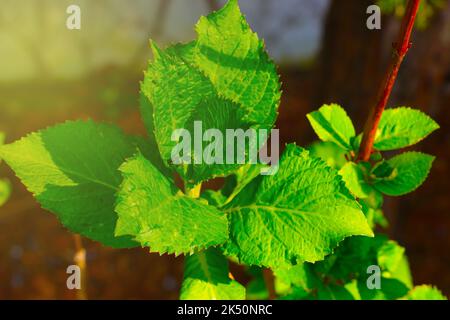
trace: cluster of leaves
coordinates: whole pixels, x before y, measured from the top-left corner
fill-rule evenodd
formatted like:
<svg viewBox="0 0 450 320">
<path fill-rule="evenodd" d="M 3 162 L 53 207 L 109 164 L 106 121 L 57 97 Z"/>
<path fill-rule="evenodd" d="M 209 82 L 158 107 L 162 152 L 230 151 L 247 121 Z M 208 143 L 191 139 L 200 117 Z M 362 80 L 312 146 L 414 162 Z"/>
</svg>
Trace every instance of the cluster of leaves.
<svg viewBox="0 0 450 320">
<path fill-rule="evenodd" d="M 154 58 L 147 70 L 141 88 L 141 114 L 148 130 L 148 138 L 127 135 L 113 125 L 86 121 L 68 122 L 33 133 L 18 141 L 0 148 L 0 154 L 42 206 L 55 214 L 69 230 L 115 248 L 148 247 L 151 253 L 185 255 L 185 273 L 181 293 L 181 299 L 244 299 L 247 291 L 229 273 L 227 265 L 230 260 L 253 267 L 256 273 L 263 266 L 276 271 L 291 270 L 320 261 L 327 262 L 339 243 L 352 236 L 373 237 L 371 223 L 380 220 L 366 218 L 372 208 L 374 218 L 381 205 L 370 202 L 379 192 L 400 193 L 410 191 L 423 181 L 432 159 L 422 154 L 410 154 L 407 159 L 382 162 L 373 170 L 363 164 L 353 164 L 341 172 L 309 151 L 292 144 L 285 147 L 276 176 L 259 176 L 260 166 L 204 164 L 173 165 L 170 154 L 177 143 L 171 134 L 178 128 L 192 129 L 195 121 L 201 121 L 204 129 L 215 128 L 223 132 L 227 129 L 270 129 L 274 126 L 281 94 L 277 69 L 265 51 L 263 42 L 253 33 L 242 14 L 236 0 L 230 0 L 222 9 L 200 20 L 196 27 L 198 38 L 190 43 L 173 45 L 163 50 L 152 43 Z M 341 123 L 342 110 L 327 106 L 312 117 L 316 129 L 325 141 L 331 141 L 346 150 L 354 150 L 358 143 L 351 125 Z M 397 128 L 386 122 L 385 134 L 394 138 L 377 140 L 377 148 L 408 143 L 421 138 L 410 134 L 397 136 Z M 226 177 L 223 190 L 201 192 L 201 183 L 216 177 Z M 367 204 L 362 206 L 351 192 L 363 187 Z M 418 161 L 421 178 L 408 179 L 415 171 L 405 161 Z M 176 173 L 184 180 L 184 190 L 179 189 L 173 180 Z M 355 174 L 367 175 L 373 179 L 364 184 Z"/>
<path fill-rule="evenodd" d="M 11 193 L 11 187 L 9 181 L 5 179 L 0 179 L 0 207 L 5 204 L 9 197 Z M 5 136 L 1 131 L 0 133 L 0 147 L 2 146 L 4 142 Z M 0 165 L 1 163 L 1 157 L 0 159 Z"/>
<path fill-rule="evenodd" d="M 406 152 L 385 160 L 380 152 L 397 150 L 416 144 L 439 127 L 431 118 L 419 111 L 404 107 L 386 110 L 382 117 L 375 139 L 375 150 L 369 162 L 356 162 L 362 135 L 357 136 L 352 122 L 342 107 L 334 104 L 324 106 L 318 110 L 309 114 L 308 118 L 314 130 L 322 141 L 314 144 L 309 148 L 312 154 L 321 158 L 331 166 L 338 170 L 349 190 L 360 203 L 368 221 L 373 229 L 377 226 L 386 227 L 387 223 L 382 211 L 383 195 L 398 196 L 412 192 L 424 182 L 430 170 L 434 157 L 418 152 Z M 354 237 L 346 239 L 334 254 L 315 264 L 305 263 L 293 267 L 276 270 L 276 287 L 278 294 L 288 299 L 362 299 L 366 300 L 379 299 L 445 299 L 436 288 L 428 286 L 413 287 L 410 271 L 404 248 L 382 235 L 377 235 L 373 238 L 363 237 Z M 381 271 L 381 290 L 368 290 L 367 280 L 369 276 L 368 269 L 372 266 L 378 266 Z"/>
<path fill-rule="evenodd" d="M 437 10 L 444 8 L 446 4 L 446 0 L 423 0 L 420 5 L 420 6 L 416 22 L 417 27 L 420 29 L 426 28 L 430 20 Z M 398 17 L 402 17 L 404 15 L 407 3 L 407 0 L 378 0 L 377 3 L 380 7 L 382 11 L 387 14 L 393 14 Z"/>
</svg>

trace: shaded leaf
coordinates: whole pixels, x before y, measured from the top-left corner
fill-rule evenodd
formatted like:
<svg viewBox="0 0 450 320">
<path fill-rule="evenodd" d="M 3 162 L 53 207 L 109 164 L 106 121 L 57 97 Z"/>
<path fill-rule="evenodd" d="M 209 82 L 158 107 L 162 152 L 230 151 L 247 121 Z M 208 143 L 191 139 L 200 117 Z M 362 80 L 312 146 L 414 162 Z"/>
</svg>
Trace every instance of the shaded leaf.
<svg viewBox="0 0 450 320">
<path fill-rule="evenodd" d="M 424 183 L 429 173 L 435 158 L 429 155 L 417 152 L 407 152 L 390 159 L 386 162 L 384 167 L 389 167 L 391 174 L 387 177 L 389 178 L 383 177 L 374 183 L 374 187 L 381 192 L 387 195 L 394 196 L 400 196 L 411 192 L 415 190 Z M 374 172 L 375 175 L 379 174 L 380 170 Z"/>
<path fill-rule="evenodd" d="M 309 122 L 318 136 L 323 141 L 335 143 L 342 148 L 346 150 L 351 150 L 351 140 L 355 135 L 355 130 L 352 122 L 343 108 L 336 104 L 329 105 L 325 105 L 318 110 L 307 115 Z"/>
<path fill-rule="evenodd" d="M 317 141 L 311 145 L 307 148 L 310 152 L 311 156 L 318 157 L 327 163 L 327 165 L 338 170 L 344 166 L 347 162 L 346 157 L 345 158 L 346 153 L 344 149 L 340 148 L 336 143 L 330 142 Z"/>
<path fill-rule="evenodd" d="M 126 159 L 134 154 L 138 147 L 152 157 L 147 151 L 146 143 L 143 139 L 125 136 L 117 127 L 106 124 L 98 124 L 91 121 L 75 121 L 62 124 L 34 133 L 14 143 L 0 147 L 0 155 L 7 163 L 44 208 L 54 213 L 69 230 L 112 247 L 134 247 L 139 245 L 128 237 L 115 237 L 114 232 L 117 216 L 114 210 L 115 196 L 122 179 L 118 168 Z"/>
<path fill-rule="evenodd" d="M 245 299 L 245 288 L 236 281 L 229 277 L 228 268 L 228 263 L 226 259 L 217 249 L 213 248 L 185 257 L 185 265 L 184 278 L 181 290 L 180 299 L 183 300 L 241 300 Z"/>
<path fill-rule="evenodd" d="M 132 236 L 135 241 L 146 247 L 150 247 L 151 252 L 167 253 L 171 254 L 192 253 L 196 250 L 224 243 L 227 239 L 228 225 L 225 215 L 212 206 L 205 204 L 198 200 L 190 198 L 181 193 L 172 182 L 163 175 L 142 154 L 138 154 L 120 166 L 120 170 L 124 178 L 117 196 L 117 202 L 116 209 L 118 216 L 116 235 L 121 236 Z"/>
</svg>

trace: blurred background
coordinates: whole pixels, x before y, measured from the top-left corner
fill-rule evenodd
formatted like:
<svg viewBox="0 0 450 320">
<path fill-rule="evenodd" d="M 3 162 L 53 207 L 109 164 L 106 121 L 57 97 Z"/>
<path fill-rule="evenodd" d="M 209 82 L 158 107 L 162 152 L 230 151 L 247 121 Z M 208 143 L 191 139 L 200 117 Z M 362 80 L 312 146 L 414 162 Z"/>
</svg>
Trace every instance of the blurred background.
<svg viewBox="0 0 450 320">
<path fill-rule="evenodd" d="M 89 118 L 114 122 L 130 133 L 146 133 L 138 112 L 139 83 L 150 54 L 148 43 L 149 37 L 163 44 L 195 39 L 194 25 L 200 16 L 219 8 L 224 1 L 202 0 L 0 0 L 0 131 L 6 133 L 6 142 L 11 142 L 30 132 L 70 119 Z M 241 0 L 240 5 L 254 31 L 264 38 L 270 55 L 276 60 L 283 83 L 283 95 L 278 123 L 282 141 L 308 145 L 315 137 L 306 120 L 306 114 L 326 103 L 336 102 L 348 109 L 360 132 L 392 52 L 392 44 L 397 34 L 405 0 Z M 403 66 L 389 106 L 408 106 L 424 110 L 440 123 L 442 129 L 414 148 L 438 156 L 426 185 L 414 193 L 399 199 L 388 199 L 384 207 L 390 223 L 387 233 L 406 248 L 416 284 L 435 284 L 446 294 L 450 294 L 450 15 L 449 0 L 425 0 L 413 39 L 414 45 Z M 66 289 L 66 267 L 74 262 L 75 243 L 73 237 L 62 227 L 54 216 L 42 210 L 5 165 L 0 164 L 0 178 L 10 179 L 12 186 L 12 196 L 0 210 L 0 299 L 75 299 L 76 293 Z M 147 253 L 145 249 L 113 250 L 83 238 L 87 250 L 88 276 L 87 292 L 90 299 L 177 299 L 182 276 L 182 259 Z M 382 29 L 371 31 L 366 28 L 367 6 L 379 3 L 383 10 Z M 82 30 L 67 30 L 66 25 L 66 8 L 74 3 L 81 7 Z"/>
</svg>

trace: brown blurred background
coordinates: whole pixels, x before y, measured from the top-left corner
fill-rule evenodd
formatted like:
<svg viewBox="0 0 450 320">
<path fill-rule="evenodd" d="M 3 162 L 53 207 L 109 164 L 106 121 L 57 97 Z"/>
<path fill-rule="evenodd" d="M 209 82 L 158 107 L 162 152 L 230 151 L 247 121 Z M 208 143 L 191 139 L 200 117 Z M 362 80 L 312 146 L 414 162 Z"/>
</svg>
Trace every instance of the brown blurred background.
<svg viewBox="0 0 450 320">
<path fill-rule="evenodd" d="M 119 123 L 128 133 L 145 133 L 137 108 L 139 84 L 146 62 L 150 56 L 147 43 L 149 37 L 163 44 L 195 38 L 194 25 L 199 16 L 219 7 L 224 1 L 198 0 L 98 0 L 94 1 L 36 0 L 2 0 L 0 14 L 0 130 L 6 133 L 9 143 L 30 132 L 68 119 L 91 118 Z M 283 96 L 278 123 L 283 141 L 306 145 L 316 139 L 305 118 L 307 113 L 325 103 L 338 102 L 346 108 L 360 131 L 391 53 L 391 46 L 399 27 L 399 20 L 392 14 L 383 15 L 381 30 L 369 31 L 366 27 L 366 8 L 376 0 L 241 0 L 240 4 L 254 30 L 265 40 L 270 54 L 276 59 L 283 82 Z M 450 8 L 449 0 L 437 0 L 441 2 L 439 9 L 423 14 L 426 21 L 414 35 L 414 44 L 402 68 L 390 106 L 408 106 L 424 110 L 440 123 L 442 129 L 414 148 L 435 155 L 437 159 L 428 180 L 418 191 L 405 197 L 388 199 L 384 206 L 390 222 L 388 234 L 406 248 L 416 284 L 435 284 L 446 294 L 450 294 Z M 10 201 L 0 209 L 0 299 L 74 299 L 75 293 L 66 289 L 66 267 L 72 263 L 75 247 L 73 238 L 50 213 L 44 212 L 3 163 L 0 167 L 0 176 L 12 180 L 13 192 Z M 87 291 L 90 299 L 177 299 L 182 275 L 182 259 L 147 253 L 144 249 L 126 250 L 112 250 L 84 239 L 87 250 L 88 276 Z M 82 10 L 82 30 L 70 31 L 65 28 L 66 9 L 69 4 L 79 4 Z"/>
</svg>

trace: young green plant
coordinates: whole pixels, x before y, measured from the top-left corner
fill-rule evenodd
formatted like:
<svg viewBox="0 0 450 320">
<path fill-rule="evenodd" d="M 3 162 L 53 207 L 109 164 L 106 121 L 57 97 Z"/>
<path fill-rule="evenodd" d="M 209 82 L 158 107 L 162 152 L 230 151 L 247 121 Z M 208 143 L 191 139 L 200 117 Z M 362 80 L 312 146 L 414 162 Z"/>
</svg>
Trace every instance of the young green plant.
<svg viewBox="0 0 450 320">
<path fill-rule="evenodd" d="M 177 165 L 172 162 L 171 152 L 178 142 L 172 139 L 173 132 L 181 128 L 192 129 L 195 122 L 201 121 L 204 129 L 215 128 L 224 134 L 227 129 L 273 129 L 281 96 L 279 77 L 274 64 L 265 51 L 264 44 L 250 28 L 240 10 L 236 0 L 230 0 L 222 9 L 200 19 L 196 27 L 197 39 L 186 44 L 176 44 L 163 49 L 151 42 L 153 56 L 141 85 L 141 113 L 148 132 L 147 138 L 128 135 L 113 125 L 88 121 L 71 121 L 33 133 L 18 141 L 0 148 L 0 154 L 42 206 L 55 214 L 66 228 L 75 233 L 114 248 L 146 247 L 150 252 L 185 256 L 184 278 L 180 295 L 182 299 L 245 299 L 247 295 L 245 287 L 231 276 L 228 269 L 229 260 L 256 269 L 269 268 L 275 271 L 288 270 L 327 259 L 344 240 L 356 236 L 368 239 L 374 235 L 364 208 L 346 186 L 338 170 L 307 150 L 292 144 L 286 146 L 275 175 L 260 175 L 260 165 L 196 163 Z M 221 191 L 201 190 L 202 182 L 223 176 L 227 181 Z M 397 175 L 384 172 L 374 177 L 395 180 Z M 182 178 L 185 188 L 179 189 L 175 183 L 175 174 Z M 343 148 L 352 148 L 357 142 L 343 139 Z M 389 167 L 398 168 L 397 162 L 386 162 Z"/>
</svg>

